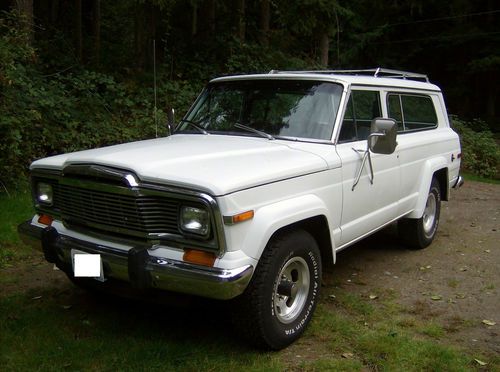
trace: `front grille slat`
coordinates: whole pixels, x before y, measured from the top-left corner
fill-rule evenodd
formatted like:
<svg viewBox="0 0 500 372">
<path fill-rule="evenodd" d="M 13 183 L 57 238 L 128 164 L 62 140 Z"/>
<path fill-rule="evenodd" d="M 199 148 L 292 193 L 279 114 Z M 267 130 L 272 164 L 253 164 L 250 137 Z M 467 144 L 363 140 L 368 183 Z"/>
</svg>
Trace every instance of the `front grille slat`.
<svg viewBox="0 0 500 372">
<path fill-rule="evenodd" d="M 109 214 L 122 214 L 131 210 L 135 210 L 136 206 L 132 205 L 130 206 L 118 203 L 111 205 L 110 206 L 109 202 L 103 203 L 98 203 L 91 199 L 87 202 L 83 202 L 83 201 L 68 197 L 61 198 L 61 200 L 64 204 L 71 205 L 77 207 L 81 206 L 86 210 L 100 211 L 98 210 L 103 209 Z M 90 201 L 91 207 L 90 209 L 88 205 Z"/>
<path fill-rule="evenodd" d="M 74 186 L 65 184 L 59 184 L 54 189 L 54 199 L 61 212 L 63 220 L 69 225 L 85 225 L 109 231 L 115 231 L 118 227 L 124 235 L 129 231 L 147 238 L 149 233 L 178 233 L 178 215 L 179 201 L 174 199 L 164 197 L 127 195 Z"/>
</svg>

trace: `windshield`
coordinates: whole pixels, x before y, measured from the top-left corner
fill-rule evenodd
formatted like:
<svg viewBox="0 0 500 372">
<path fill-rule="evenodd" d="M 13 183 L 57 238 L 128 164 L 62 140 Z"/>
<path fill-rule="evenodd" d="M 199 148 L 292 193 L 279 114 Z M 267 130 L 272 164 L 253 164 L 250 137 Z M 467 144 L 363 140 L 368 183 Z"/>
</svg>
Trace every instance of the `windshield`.
<svg viewBox="0 0 500 372">
<path fill-rule="evenodd" d="M 287 80 L 246 80 L 212 83 L 204 90 L 192 109 L 178 126 L 177 132 L 231 134 L 255 136 L 268 136 L 268 138 L 299 138 L 325 140 L 330 140 L 342 93 L 343 87 L 339 84 L 317 81 Z"/>
</svg>

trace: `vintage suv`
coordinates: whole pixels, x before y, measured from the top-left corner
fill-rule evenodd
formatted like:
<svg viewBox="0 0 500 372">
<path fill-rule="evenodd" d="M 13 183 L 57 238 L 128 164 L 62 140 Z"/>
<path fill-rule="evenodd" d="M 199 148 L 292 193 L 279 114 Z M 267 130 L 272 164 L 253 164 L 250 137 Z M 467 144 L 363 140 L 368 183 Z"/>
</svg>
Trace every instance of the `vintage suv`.
<svg viewBox="0 0 500 372">
<path fill-rule="evenodd" d="M 432 243 L 438 226 L 441 201 L 449 199 L 450 189 L 463 183 L 459 173 L 461 150 L 458 136 L 450 127 L 441 90 L 423 75 L 379 68 L 371 70 L 328 71 L 272 71 L 267 74 L 218 77 L 209 83 L 171 136 L 39 159 L 31 164 L 31 179 L 36 215 L 18 228 L 25 240 L 41 248 L 48 262 L 54 263 L 78 284 L 93 283 L 104 288 L 114 283 L 151 292 L 155 289 L 174 291 L 219 299 L 235 299 L 237 318 L 242 329 L 251 340 L 271 349 L 283 348 L 298 338 L 309 323 L 319 298 L 323 265 L 335 262 L 337 252 L 397 220 L 400 236 L 410 247 L 423 248 Z M 76 257 L 92 253 L 100 266 L 95 278 L 75 277 Z"/>
</svg>

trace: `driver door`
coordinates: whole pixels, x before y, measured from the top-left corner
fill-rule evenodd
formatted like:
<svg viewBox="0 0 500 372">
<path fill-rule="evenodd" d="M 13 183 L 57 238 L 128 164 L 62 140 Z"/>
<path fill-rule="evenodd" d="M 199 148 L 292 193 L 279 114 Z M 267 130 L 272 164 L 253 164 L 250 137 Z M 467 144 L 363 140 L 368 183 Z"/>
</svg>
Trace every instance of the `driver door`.
<svg viewBox="0 0 500 372">
<path fill-rule="evenodd" d="M 370 175 L 370 165 L 367 160 L 361 171 L 361 176 L 357 185 L 353 187 L 362 164 L 363 155 L 367 148 L 367 138 L 370 133 L 371 120 L 382 115 L 380 97 L 380 91 L 362 90 L 352 90 L 349 99 L 343 120 L 336 149 L 342 163 L 342 180 L 343 200 L 341 220 L 341 237 L 339 247 L 358 239 L 397 217 L 400 182 L 400 174 L 398 150 L 391 154 L 379 154 L 371 153 L 374 178 L 372 183 Z"/>
</svg>

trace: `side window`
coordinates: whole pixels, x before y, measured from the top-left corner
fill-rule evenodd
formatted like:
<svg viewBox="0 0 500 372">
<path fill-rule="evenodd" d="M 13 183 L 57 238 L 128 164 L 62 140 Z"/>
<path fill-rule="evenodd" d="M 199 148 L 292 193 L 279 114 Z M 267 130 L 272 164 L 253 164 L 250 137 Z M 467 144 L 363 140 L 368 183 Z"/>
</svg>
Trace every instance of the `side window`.
<svg viewBox="0 0 500 372">
<path fill-rule="evenodd" d="M 381 115 L 380 102 L 380 95 L 378 91 L 355 91 L 354 89 L 351 93 L 347 106 L 339 136 L 339 142 L 348 142 L 366 139 L 370 133 L 371 122 L 373 118 L 380 117 Z"/>
<path fill-rule="evenodd" d="M 433 103 L 430 97 L 424 96 L 401 96 L 404 115 L 405 130 L 414 130 L 432 128 L 437 125 L 437 118 Z"/>
<path fill-rule="evenodd" d="M 389 116 L 397 121 L 399 132 L 405 132 L 417 130 L 430 129 L 437 126 L 437 117 L 432 100 L 429 96 L 419 95 L 389 94 L 388 97 L 388 104 Z"/>
</svg>

